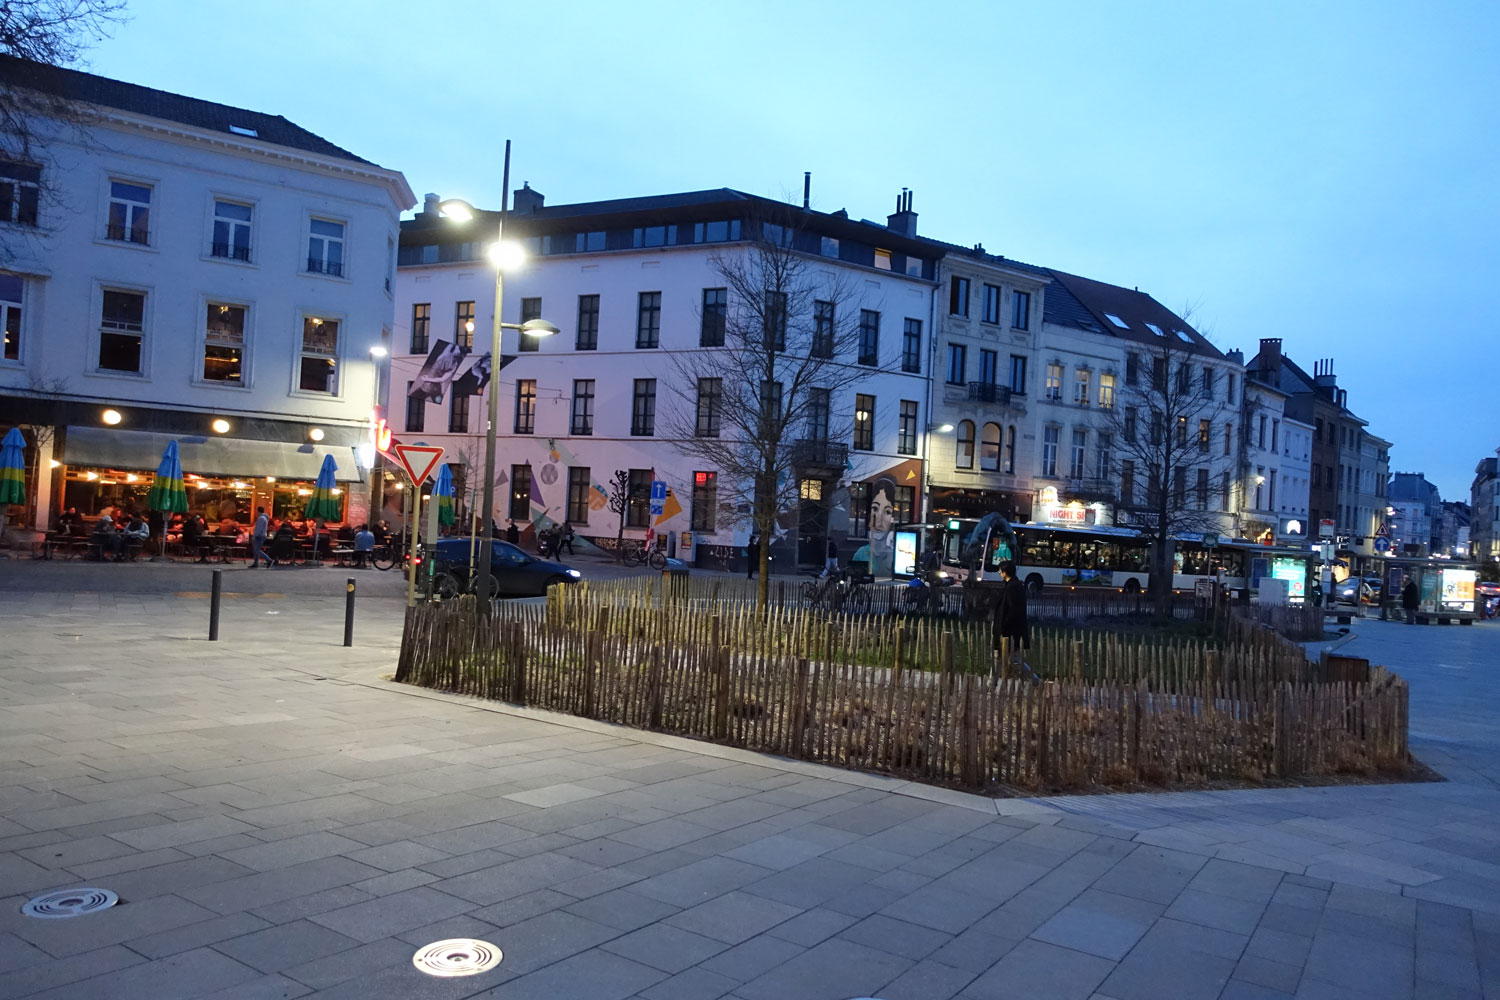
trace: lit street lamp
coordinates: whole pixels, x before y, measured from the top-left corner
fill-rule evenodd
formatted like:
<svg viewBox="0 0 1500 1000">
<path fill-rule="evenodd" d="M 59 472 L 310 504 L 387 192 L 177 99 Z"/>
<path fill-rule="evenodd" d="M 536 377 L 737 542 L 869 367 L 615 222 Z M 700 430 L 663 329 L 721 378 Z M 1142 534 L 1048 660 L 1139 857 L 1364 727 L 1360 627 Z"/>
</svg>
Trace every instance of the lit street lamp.
<svg viewBox="0 0 1500 1000">
<path fill-rule="evenodd" d="M 506 328 L 517 330 L 521 336 L 542 337 L 559 333 L 557 326 L 540 319 L 529 320 L 520 324 L 502 323 L 503 277 L 504 269 L 519 267 L 525 259 L 519 247 L 504 242 L 504 228 L 508 213 L 509 189 L 510 143 L 506 140 L 502 179 L 502 202 L 497 226 L 496 241 L 487 254 L 495 265 L 495 285 L 489 385 L 482 499 L 483 528 L 482 535 L 483 570 L 478 581 L 477 600 L 481 621 L 488 611 L 491 580 L 490 566 L 494 531 L 494 492 L 496 445 L 496 430 L 498 422 L 498 373 L 501 357 L 501 331 Z M 453 199 L 440 203 L 439 209 L 442 216 L 458 223 L 471 222 L 477 217 L 473 207 L 462 200 Z"/>
</svg>

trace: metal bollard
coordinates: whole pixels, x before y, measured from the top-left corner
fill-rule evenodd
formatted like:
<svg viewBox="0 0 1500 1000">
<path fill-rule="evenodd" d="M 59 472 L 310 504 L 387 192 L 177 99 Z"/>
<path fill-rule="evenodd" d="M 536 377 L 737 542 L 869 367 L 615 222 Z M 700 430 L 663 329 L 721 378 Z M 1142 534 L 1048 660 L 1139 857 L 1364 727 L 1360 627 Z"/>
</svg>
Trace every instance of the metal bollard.
<svg viewBox="0 0 1500 1000">
<path fill-rule="evenodd" d="M 354 578 L 348 578 L 346 582 L 346 602 L 343 646 L 348 647 L 352 646 L 353 636 L 356 582 Z"/>
<path fill-rule="evenodd" d="M 222 570 L 212 570 L 212 576 L 209 633 L 209 641 L 218 641 L 219 635 L 220 611 L 222 588 Z"/>
</svg>

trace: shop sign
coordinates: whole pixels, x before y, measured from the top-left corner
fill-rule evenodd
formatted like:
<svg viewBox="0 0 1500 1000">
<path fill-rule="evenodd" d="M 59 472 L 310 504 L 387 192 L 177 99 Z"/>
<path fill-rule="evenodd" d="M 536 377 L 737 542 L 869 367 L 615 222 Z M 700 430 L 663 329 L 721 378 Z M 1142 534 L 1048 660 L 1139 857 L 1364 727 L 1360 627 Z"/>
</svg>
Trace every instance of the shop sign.
<svg viewBox="0 0 1500 1000">
<path fill-rule="evenodd" d="M 1091 523 L 1090 518 L 1091 511 L 1080 505 L 1059 505 L 1044 508 L 1044 518 L 1049 521 L 1072 524 L 1084 524 Z"/>
<path fill-rule="evenodd" d="M 1467 569 L 1445 569 L 1441 570 L 1441 602 L 1444 609 L 1452 608 L 1467 611 L 1473 611 L 1475 596 L 1476 571 Z"/>
<path fill-rule="evenodd" d="M 1292 517 L 1281 517 L 1278 521 L 1278 527 L 1277 536 L 1283 539 L 1300 541 L 1305 539 L 1307 535 L 1308 522 L 1304 518 Z"/>
</svg>

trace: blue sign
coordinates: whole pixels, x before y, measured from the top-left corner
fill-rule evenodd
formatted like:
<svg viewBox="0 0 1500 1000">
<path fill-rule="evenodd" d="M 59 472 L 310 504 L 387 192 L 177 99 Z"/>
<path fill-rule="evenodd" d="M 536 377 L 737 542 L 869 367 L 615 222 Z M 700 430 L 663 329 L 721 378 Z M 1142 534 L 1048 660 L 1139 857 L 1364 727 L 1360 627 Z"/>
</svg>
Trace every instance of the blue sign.
<svg viewBox="0 0 1500 1000">
<path fill-rule="evenodd" d="M 661 516 L 664 512 L 664 506 L 667 495 L 667 485 L 665 481 L 653 480 L 651 484 L 650 499 L 650 511 L 652 516 Z"/>
<path fill-rule="evenodd" d="M 1377 552 L 1381 554 L 1385 554 L 1390 550 L 1391 546 L 1389 538 L 1381 536 L 1377 536 L 1374 541 L 1374 547 Z"/>
</svg>

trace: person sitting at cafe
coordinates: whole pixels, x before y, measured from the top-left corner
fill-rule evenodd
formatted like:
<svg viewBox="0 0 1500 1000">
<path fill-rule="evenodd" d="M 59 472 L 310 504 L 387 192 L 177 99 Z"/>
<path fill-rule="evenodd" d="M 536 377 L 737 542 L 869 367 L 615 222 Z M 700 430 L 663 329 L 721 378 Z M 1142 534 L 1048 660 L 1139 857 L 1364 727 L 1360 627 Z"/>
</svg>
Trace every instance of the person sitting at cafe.
<svg viewBox="0 0 1500 1000">
<path fill-rule="evenodd" d="M 181 535 L 185 551 L 190 554 L 197 553 L 199 563 L 207 561 L 208 547 L 205 540 L 206 530 L 206 523 L 200 514 L 189 514 L 183 523 Z"/>
<path fill-rule="evenodd" d="M 167 543 L 181 542 L 186 520 L 182 513 L 173 513 L 166 526 L 165 533 Z"/>
<path fill-rule="evenodd" d="M 239 526 L 233 517 L 225 516 L 219 521 L 218 532 L 219 535 L 235 536 L 239 531 Z"/>
<path fill-rule="evenodd" d="M 66 534 L 70 533 L 74 525 L 81 523 L 79 514 L 76 507 L 69 507 L 64 513 L 59 516 L 56 529 L 59 533 Z"/>
<path fill-rule="evenodd" d="M 150 535 L 150 528 L 146 521 L 138 514 L 133 514 L 123 534 L 121 559 L 127 555 L 133 558 L 144 546 Z"/>
<path fill-rule="evenodd" d="M 117 531 L 113 518 L 107 513 L 103 513 L 96 522 L 90 540 L 91 547 L 97 547 L 101 561 L 107 555 L 112 558 L 118 558 L 124 542 L 123 536 Z"/>
<path fill-rule="evenodd" d="M 373 552 L 376 541 L 374 533 L 370 531 L 367 524 L 360 524 L 354 535 L 353 542 L 353 551 L 355 566 L 362 568 L 366 567 L 369 559 Z"/>
<path fill-rule="evenodd" d="M 386 520 L 380 520 L 375 524 L 371 530 L 378 544 L 383 545 L 389 544 L 390 540 L 390 530 Z"/>
</svg>

